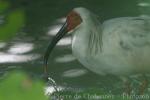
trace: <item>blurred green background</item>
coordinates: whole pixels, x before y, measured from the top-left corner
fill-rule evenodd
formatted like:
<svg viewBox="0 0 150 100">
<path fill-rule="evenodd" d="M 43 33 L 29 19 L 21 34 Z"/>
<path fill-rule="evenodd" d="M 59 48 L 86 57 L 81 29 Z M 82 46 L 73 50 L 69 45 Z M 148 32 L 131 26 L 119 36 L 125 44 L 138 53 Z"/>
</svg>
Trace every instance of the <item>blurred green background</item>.
<svg viewBox="0 0 150 100">
<path fill-rule="evenodd" d="M 50 39 L 56 34 L 64 22 L 65 21 L 65 17 L 69 11 L 76 7 L 84 7 L 90 10 L 99 16 L 102 24 L 106 20 L 117 17 L 137 16 L 146 15 L 150 14 L 150 0 L 0 0 L 0 74 L 2 79 L 0 88 L 3 88 L 0 93 L 0 100 L 7 100 L 10 98 L 5 98 L 6 93 L 11 94 L 10 92 L 14 92 L 14 96 L 15 95 L 15 88 L 17 84 L 21 84 L 20 78 L 28 77 L 24 73 L 28 74 L 35 83 L 35 84 L 39 84 L 34 80 L 38 79 L 42 79 L 43 73 L 43 56 Z M 73 95 L 77 92 L 82 94 L 83 93 L 89 93 L 89 91 L 93 93 L 105 93 L 120 94 L 123 92 L 122 85 L 122 81 L 118 77 L 114 76 L 100 76 L 88 70 L 81 65 L 72 54 L 70 46 L 70 38 L 71 37 L 67 36 L 58 43 L 50 58 L 49 63 L 49 72 L 50 78 L 57 83 L 57 88 L 61 90 L 71 91 Z M 54 90 L 54 82 L 49 81 L 51 82 L 47 82 L 48 85 L 46 90 L 48 94 Z M 44 87 L 43 83 L 38 83 L 41 85 L 33 87 L 33 91 L 26 91 L 30 93 L 37 91 L 36 88 L 39 88 L 40 92 Z M 138 79 L 132 79 L 135 88 L 139 84 L 140 80 Z M 22 70 L 23 74 L 20 72 L 16 72 L 17 74 L 12 73 L 11 75 L 7 75 L 13 70 Z M 8 86 L 13 87 L 12 90 L 6 89 Z M 44 99 L 38 99 L 41 100 L 46 100 L 40 94 L 39 96 Z M 69 93 L 67 92 L 61 92 L 62 95 Z M 148 89 L 145 93 L 149 93 Z M 16 92 L 20 96 L 19 92 Z M 11 100 L 17 100 L 16 98 Z M 23 91 L 21 90 L 16 90 L 17 91 Z M 6 99 L 1 99 L 3 97 Z M 44 93 L 44 89 L 42 92 Z M 52 88 L 51 90 L 50 85 Z"/>
</svg>

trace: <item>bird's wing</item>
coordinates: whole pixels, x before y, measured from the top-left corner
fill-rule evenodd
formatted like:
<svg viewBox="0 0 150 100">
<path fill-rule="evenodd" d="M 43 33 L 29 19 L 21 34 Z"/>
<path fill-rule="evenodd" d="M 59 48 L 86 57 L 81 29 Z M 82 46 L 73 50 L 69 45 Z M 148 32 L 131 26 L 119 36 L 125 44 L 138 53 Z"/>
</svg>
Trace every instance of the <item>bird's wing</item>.
<svg viewBox="0 0 150 100">
<path fill-rule="evenodd" d="M 121 46 L 127 49 L 140 47 L 149 45 L 150 47 L 150 17 L 122 17 L 124 18 L 119 18 L 113 19 L 108 21 L 103 24 L 105 26 L 103 27 L 108 27 L 108 28 L 107 32 L 111 31 L 109 32 L 113 34 L 116 33 L 120 38 L 119 37 L 120 41 L 121 42 L 119 42 Z"/>
<path fill-rule="evenodd" d="M 128 25 L 127 23 L 125 30 L 124 28 L 125 33 L 124 34 L 129 35 L 125 37 L 129 39 L 125 42 L 127 42 L 127 41 L 131 43 L 129 44 L 135 47 L 141 47 L 149 45 L 150 47 L 150 19 L 145 18 L 141 17 L 139 17 L 131 19 L 131 22 L 130 20 Z"/>
</svg>

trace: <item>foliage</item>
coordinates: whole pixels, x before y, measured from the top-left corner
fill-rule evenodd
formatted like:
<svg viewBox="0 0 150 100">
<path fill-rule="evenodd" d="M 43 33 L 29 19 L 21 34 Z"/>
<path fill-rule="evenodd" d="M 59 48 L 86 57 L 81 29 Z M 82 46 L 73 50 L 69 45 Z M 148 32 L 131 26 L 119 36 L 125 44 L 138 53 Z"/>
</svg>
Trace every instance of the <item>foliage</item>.
<svg viewBox="0 0 150 100">
<path fill-rule="evenodd" d="M 9 3 L 5 2 L 2 2 L 1 0 L 0 5 L 0 15 L 1 13 L 0 17 L 1 16 L 5 17 L 2 19 L 0 19 L 3 23 L 1 24 L 0 22 L 0 40 L 8 40 L 14 36 L 15 36 L 18 31 L 23 27 L 25 19 L 24 11 L 21 9 L 17 9 L 10 11 L 12 12 L 6 13 L 5 12 L 9 7 Z"/>
<path fill-rule="evenodd" d="M 44 84 L 40 81 L 34 81 L 29 78 L 25 73 L 21 72 L 15 72 L 17 71 L 13 72 L 9 74 L 4 78 L 6 79 L 2 79 L 0 83 L 0 100 L 47 100 L 46 96 L 44 96 L 44 88 L 43 90 Z"/>
<path fill-rule="evenodd" d="M 9 8 L 10 4 L 8 2 L 4 1 L 0 1 L 0 14 Z"/>
</svg>

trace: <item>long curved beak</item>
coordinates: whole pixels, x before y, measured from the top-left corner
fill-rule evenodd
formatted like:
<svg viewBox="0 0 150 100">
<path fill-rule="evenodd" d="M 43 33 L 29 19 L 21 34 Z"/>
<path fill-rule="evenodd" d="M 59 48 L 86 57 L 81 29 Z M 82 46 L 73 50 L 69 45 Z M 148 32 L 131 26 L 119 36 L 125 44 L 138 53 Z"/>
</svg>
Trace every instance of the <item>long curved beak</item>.
<svg viewBox="0 0 150 100">
<path fill-rule="evenodd" d="M 47 76 L 48 68 L 48 60 L 49 56 L 51 53 L 53 49 L 56 45 L 59 40 L 67 33 L 67 22 L 65 22 L 65 23 L 56 35 L 55 37 L 54 35 L 54 37 L 49 44 L 44 56 L 44 72 Z"/>
</svg>

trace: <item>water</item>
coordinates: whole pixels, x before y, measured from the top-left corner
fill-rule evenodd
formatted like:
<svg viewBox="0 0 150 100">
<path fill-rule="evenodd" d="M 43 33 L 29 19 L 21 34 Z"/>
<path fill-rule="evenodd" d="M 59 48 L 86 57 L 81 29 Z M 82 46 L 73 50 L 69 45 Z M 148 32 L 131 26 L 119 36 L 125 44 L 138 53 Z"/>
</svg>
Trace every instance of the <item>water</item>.
<svg viewBox="0 0 150 100">
<path fill-rule="evenodd" d="M 11 5 L 10 11 L 15 9 L 20 8 L 24 9 L 25 17 L 25 22 L 23 30 L 20 32 L 13 38 L 9 41 L 5 42 L 0 42 L 0 74 L 4 74 L 14 69 L 21 69 L 27 72 L 34 77 L 39 78 L 43 75 L 43 56 L 50 39 L 57 33 L 59 29 L 65 21 L 65 17 L 69 11 L 71 11 L 73 8 L 81 6 L 89 9 L 100 17 L 101 22 L 108 19 L 117 17 L 128 16 L 137 16 L 142 15 L 149 14 L 150 6 L 150 2 L 147 0 L 85 0 L 53 0 L 55 1 L 49 0 L 10 0 Z M 70 46 L 70 38 L 71 37 L 67 36 L 58 43 L 53 52 L 49 60 L 49 74 L 51 78 L 55 80 L 56 83 L 60 86 L 74 88 L 90 88 L 94 87 L 102 88 L 106 91 L 120 92 L 121 88 L 121 81 L 118 77 L 107 75 L 109 76 L 100 76 L 88 70 L 81 65 L 72 54 Z M 3 22 L 0 17 L 0 25 L 2 21 Z"/>
</svg>

